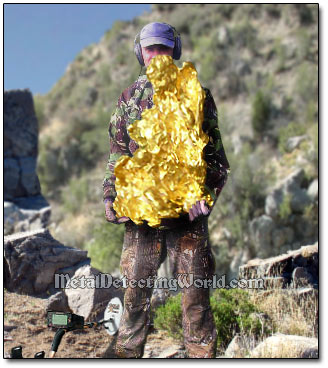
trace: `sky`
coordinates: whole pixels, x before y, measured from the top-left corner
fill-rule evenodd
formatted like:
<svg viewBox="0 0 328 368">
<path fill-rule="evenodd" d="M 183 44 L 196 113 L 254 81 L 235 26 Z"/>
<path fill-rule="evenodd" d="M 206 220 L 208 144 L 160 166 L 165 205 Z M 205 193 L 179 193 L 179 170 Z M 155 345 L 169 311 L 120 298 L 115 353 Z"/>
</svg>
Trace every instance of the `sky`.
<svg viewBox="0 0 328 368">
<path fill-rule="evenodd" d="M 49 91 L 65 72 L 67 67 L 81 50 L 92 43 L 97 43 L 108 29 L 110 29 L 115 20 L 130 20 L 146 11 L 150 11 L 151 4 L 17 4 L 4 4 L 4 86 L 5 90 L 29 88 L 33 94 L 39 93 L 44 94 Z"/>
</svg>

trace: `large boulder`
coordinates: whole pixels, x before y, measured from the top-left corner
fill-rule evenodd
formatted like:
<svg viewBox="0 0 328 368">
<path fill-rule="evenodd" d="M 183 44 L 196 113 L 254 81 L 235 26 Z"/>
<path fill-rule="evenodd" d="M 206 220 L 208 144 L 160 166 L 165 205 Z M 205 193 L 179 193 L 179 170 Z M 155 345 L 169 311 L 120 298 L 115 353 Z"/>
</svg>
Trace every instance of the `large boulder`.
<svg viewBox="0 0 328 368">
<path fill-rule="evenodd" d="M 46 228 L 49 224 L 51 213 L 51 207 L 42 195 L 30 197 L 15 198 L 14 202 L 6 201 L 4 203 L 4 234 L 8 235 L 13 233 L 22 232 Z"/>
<path fill-rule="evenodd" d="M 4 196 L 5 202 L 4 225 L 4 233 L 7 235 L 17 232 L 28 231 L 47 227 L 51 213 L 49 205 L 42 195 L 39 180 L 36 173 L 38 149 L 38 122 L 35 114 L 32 93 L 28 90 L 11 90 L 4 93 Z"/>
<path fill-rule="evenodd" d="M 86 265 L 78 269 L 77 269 L 73 276 L 70 280 L 70 284 L 66 286 L 64 291 L 67 297 L 68 306 L 73 313 L 84 316 L 85 319 L 102 318 L 106 307 L 109 301 L 114 297 L 118 297 L 123 300 L 124 289 L 119 286 L 119 279 L 114 278 L 109 274 L 103 274 L 98 270 L 88 265 Z M 73 280 L 77 280 L 75 286 Z"/>
<path fill-rule="evenodd" d="M 109 301 L 114 297 L 119 297 L 123 303 L 124 294 L 124 290 L 120 285 L 120 280 L 109 274 L 103 274 L 98 270 L 86 264 L 72 272 L 68 269 L 63 269 L 59 272 L 60 276 L 55 283 L 56 289 L 60 291 L 48 298 L 45 309 L 50 310 L 70 312 L 83 316 L 87 320 L 98 320 L 104 318 L 104 312 Z"/>
<path fill-rule="evenodd" d="M 311 203 L 311 199 L 308 193 L 302 186 L 303 181 L 305 177 L 305 173 L 303 169 L 298 169 L 292 173 L 283 181 L 276 186 L 271 193 L 267 196 L 265 204 L 265 213 L 269 216 L 273 218 L 277 218 L 279 214 L 281 204 L 283 203 L 285 197 L 288 196 L 291 210 L 297 213 L 302 213 L 306 207 Z"/>
<path fill-rule="evenodd" d="M 34 109 L 33 101 L 33 97 L 31 93 L 28 89 L 23 90 L 17 90 L 5 91 L 4 96 L 4 143 L 5 157 L 36 157 L 38 148 L 38 124 Z"/>
<path fill-rule="evenodd" d="M 35 114 L 32 93 L 28 90 L 13 90 L 11 91 L 6 91 L 4 95 L 4 199 L 11 200 L 16 197 L 32 196 L 40 194 L 40 186 L 38 178 L 36 174 L 36 163 L 38 151 L 38 122 Z"/>
<path fill-rule="evenodd" d="M 47 291 L 54 292 L 55 273 L 60 272 L 60 268 L 71 267 L 77 269 L 86 263 L 90 263 L 90 259 L 87 256 L 87 251 L 85 251 L 65 246 L 53 238 L 47 229 L 33 231 L 4 236 L 4 286 L 8 291 L 35 296 L 44 295 Z"/>
<path fill-rule="evenodd" d="M 293 335 L 276 334 L 267 338 L 254 349 L 250 354 L 250 358 L 318 358 L 318 339 L 308 337 Z"/>
<path fill-rule="evenodd" d="M 250 226 L 250 232 L 251 238 L 253 242 L 256 253 L 259 257 L 264 257 L 272 254 L 273 250 L 272 245 L 272 232 L 274 228 L 274 222 L 271 217 L 266 215 L 261 216 L 256 218 L 251 221 Z"/>
<path fill-rule="evenodd" d="M 256 258 L 249 261 L 244 265 L 239 268 L 239 279 L 254 280 L 264 279 L 264 288 L 280 286 L 284 287 L 288 286 L 293 287 L 304 286 L 306 285 L 317 288 L 318 286 L 318 269 L 319 265 L 318 258 L 318 243 L 314 244 L 315 245 L 304 246 L 297 250 L 290 251 L 286 254 L 265 259 Z"/>
</svg>

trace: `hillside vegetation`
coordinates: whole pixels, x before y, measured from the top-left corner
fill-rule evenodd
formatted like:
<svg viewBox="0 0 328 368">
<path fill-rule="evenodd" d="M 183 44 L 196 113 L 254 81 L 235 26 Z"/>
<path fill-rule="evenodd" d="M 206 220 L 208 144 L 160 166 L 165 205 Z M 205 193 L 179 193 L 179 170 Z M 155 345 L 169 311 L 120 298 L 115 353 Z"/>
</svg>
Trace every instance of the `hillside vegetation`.
<svg viewBox="0 0 328 368">
<path fill-rule="evenodd" d="M 52 205 L 53 212 L 51 230 L 54 236 L 65 244 L 89 250 L 93 265 L 106 272 L 117 269 L 121 250 L 124 227 L 110 224 L 105 221 L 102 199 L 102 184 L 108 153 L 108 123 L 120 93 L 138 77 L 140 68 L 133 52 L 134 37 L 146 23 L 157 21 L 169 22 L 181 33 L 183 49 L 182 59 L 176 63 L 180 68 L 183 61 L 192 61 L 197 69 L 201 83 L 211 90 L 218 108 L 219 124 L 226 153 L 231 166 L 231 174 L 210 218 L 210 229 L 213 248 L 217 258 L 217 270 L 220 274 L 231 271 L 231 262 L 240 256 L 244 261 L 257 255 L 249 230 L 251 220 L 264 214 L 265 198 L 273 187 L 297 168 L 301 168 L 306 172 L 301 186 L 305 188 L 318 176 L 318 7 L 314 4 L 205 4 L 155 4 L 150 11 L 128 22 L 118 21 L 103 36 L 99 42 L 90 45 L 81 51 L 49 93 L 34 96 L 36 110 L 40 126 L 38 172 L 43 193 Z M 303 208 L 294 221 L 311 221 L 314 227 L 317 220 L 317 207 L 312 203 Z M 276 222 L 286 227 L 287 220 L 292 214 L 287 196 L 282 205 Z M 306 136 L 300 144 L 290 151 L 287 141 L 293 136 Z M 311 233 L 307 238 L 294 230 L 298 241 L 295 247 L 317 236 Z"/>
</svg>

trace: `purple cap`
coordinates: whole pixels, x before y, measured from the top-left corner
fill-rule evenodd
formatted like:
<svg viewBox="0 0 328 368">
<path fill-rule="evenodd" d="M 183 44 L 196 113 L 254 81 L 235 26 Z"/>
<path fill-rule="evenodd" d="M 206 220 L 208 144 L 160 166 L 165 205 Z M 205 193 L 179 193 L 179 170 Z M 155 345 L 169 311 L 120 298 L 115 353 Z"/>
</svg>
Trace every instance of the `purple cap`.
<svg viewBox="0 0 328 368">
<path fill-rule="evenodd" d="M 175 41 L 174 32 L 172 27 L 165 23 L 152 22 L 144 26 L 140 33 L 140 43 L 142 47 L 145 47 L 156 44 L 161 44 L 174 49 Z"/>
</svg>

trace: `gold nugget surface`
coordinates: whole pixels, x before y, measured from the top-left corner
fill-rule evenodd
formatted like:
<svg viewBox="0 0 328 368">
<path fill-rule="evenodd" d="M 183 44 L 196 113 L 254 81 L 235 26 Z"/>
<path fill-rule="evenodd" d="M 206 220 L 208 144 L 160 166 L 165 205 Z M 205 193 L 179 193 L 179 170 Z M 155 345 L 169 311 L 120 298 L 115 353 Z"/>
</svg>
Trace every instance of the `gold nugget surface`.
<svg viewBox="0 0 328 368">
<path fill-rule="evenodd" d="M 191 62 L 184 62 L 182 68 L 178 68 L 173 62 L 172 56 L 160 55 L 153 58 L 146 72 L 147 76 L 153 87 L 153 108 L 142 111 L 141 120 L 136 120 L 128 128 L 129 136 L 138 143 L 139 147 L 135 152 L 133 157 L 123 156 L 117 161 L 114 171 L 116 178 L 115 186 L 117 195 L 113 205 L 118 217 L 126 216 L 139 226 L 145 219 L 150 227 L 159 227 L 162 218 L 178 218 L 182 212 L 187 213 L 195 202 L 204 198 L 209 205 L 213 205 L 213 200 L 204 188 L 207 165 L 203 158 L 203 149 L 210 139 L 202 129 L 203 117 L 203 106 L 205 94 L 198 80 L 196 70 Z"/>
</svg>

